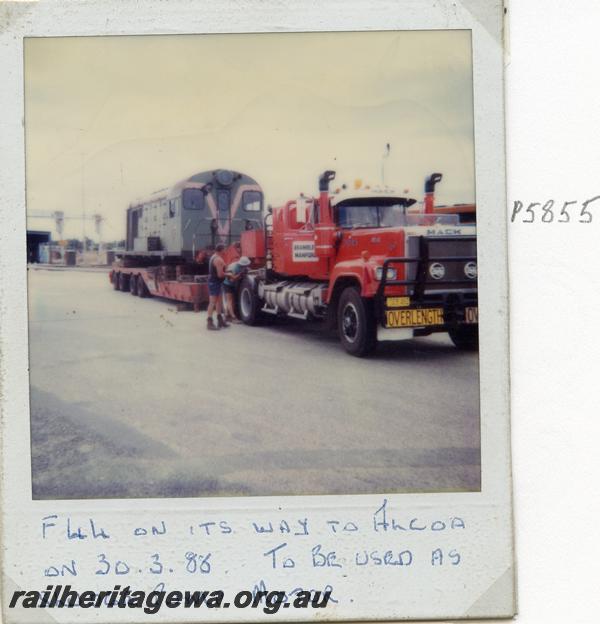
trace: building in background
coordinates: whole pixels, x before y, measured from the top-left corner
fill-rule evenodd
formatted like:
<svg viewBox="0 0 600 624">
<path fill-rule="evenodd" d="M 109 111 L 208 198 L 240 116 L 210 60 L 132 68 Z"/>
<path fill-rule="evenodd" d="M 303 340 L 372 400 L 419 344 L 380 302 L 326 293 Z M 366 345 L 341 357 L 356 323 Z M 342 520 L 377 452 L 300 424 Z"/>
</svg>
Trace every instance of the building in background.
<svg viewBox="0 0 600 624">
<path fill-rule="evenodd" d="M 49 231 L 27 230 L 26 238 L 27 254 L 27 263 L 34 263 L 41 262 L 40 255 L 40 244 L 47 244 L 51 242 L 51 232 Z"/>
</svg>

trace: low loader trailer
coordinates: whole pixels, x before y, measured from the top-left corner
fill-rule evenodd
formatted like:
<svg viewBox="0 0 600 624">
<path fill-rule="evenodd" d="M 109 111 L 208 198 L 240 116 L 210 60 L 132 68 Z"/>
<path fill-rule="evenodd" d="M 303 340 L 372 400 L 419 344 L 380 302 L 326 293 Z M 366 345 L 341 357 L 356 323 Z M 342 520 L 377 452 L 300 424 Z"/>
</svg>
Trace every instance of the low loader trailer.
<svg viewBox="0 0 600 624">
<path fill-rule="evenodd" d="M 196 313 L 209 302 L 207 266 L 205 259 L 211 251 L 207 250 L 198 255 L 198 262 L 190 263 L 172 261 L 162 262 L 146 266 L 138 259 L 133 261 L 125 259 L 120 260 L 114 264 L 109 274 L 109 278 L 114 290 L 126 292 L 141 298 L 150 297 L 158 297 L 190 305 Z M 239 257 L 239 246 L 235 243 L 225 250 L 225 259 L 228 264 Z"/>
<path fill-rule="evenodd" d="M 302 195 L 271 211 L 263 229 L 243 232 L 241 236 L 241 253 L 251 259 L 254 269 L 248 272 L 239 287 L 237 298 L 240 317 L 248 326 L 263 322 L 274 316 L 307 320 L 324 319 L 336 330 L 347 353 L 361 357 L 372 352 L 379 341 L 402 340 L 446 331 L 459 349 L 476 349 L 478 345 L 478 318 L 476 232 L 474 224 L 461 223 L 458 212 L 437 213 L 434 208 L 434 190 L 443 175 L 436 173 L 426 179 L 423 209 L 415 211 L 416 200 L 387 188 L 363 188 L 359 180 L 351 191 L 344 186 L 333 193 L 329 188 L 336 172 L 326 171 L 319 177 L 319 195 L 315 197 Z"/>
<path fill-rule="evenodd" d="M 172 300 L 190 305 L 197 313 L 204 304 L 208 302 L 208 288 L 206 275 L 177 275 L 178 266 L 159 265 L 148 267 L 127 267 L 121 266 L 113 268 L 110 274 L 110 279 L 114 289 L 130 293 L 141 298 L 153 296 Z"/>
</svg>

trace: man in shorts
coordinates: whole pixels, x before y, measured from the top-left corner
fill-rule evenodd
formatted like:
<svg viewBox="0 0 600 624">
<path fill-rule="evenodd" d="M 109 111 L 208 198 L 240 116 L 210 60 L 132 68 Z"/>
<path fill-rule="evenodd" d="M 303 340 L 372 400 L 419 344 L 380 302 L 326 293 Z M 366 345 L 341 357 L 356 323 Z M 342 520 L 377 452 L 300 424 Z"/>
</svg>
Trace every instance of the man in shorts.
<svg viewBox="0 0 600 624">
<path fill-rule="evenodd" d="M 207 330 L 213 330 L 229 327 L 223 316 L 222 291 L 222 287 L 225 276 L 225 262 L 223 258 L 224 244 L 220 243 L 215 246 L 215 253 L 209 258 L 209 275 L 208 279 L 209 303 L 207 313 Z M 213 314 L 216 310 L 217 316 L 217 325 L 213 319 Z"/>
</svg>

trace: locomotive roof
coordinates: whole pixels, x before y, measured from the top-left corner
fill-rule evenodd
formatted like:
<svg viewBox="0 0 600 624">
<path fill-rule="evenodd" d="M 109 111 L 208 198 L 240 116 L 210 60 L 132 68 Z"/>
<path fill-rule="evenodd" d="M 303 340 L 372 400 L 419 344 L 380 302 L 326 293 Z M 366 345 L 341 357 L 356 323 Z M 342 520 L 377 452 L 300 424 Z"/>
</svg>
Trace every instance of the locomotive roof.
<svg viewBox="0 0 600 624">
<path fill-rule="evenodd" d="M 202 188 L 208 183 L 215 180 L 215 176 L 218 172 L 223 171 L 231 172 L 236 180 L 248 184 L 259 185 L 255 180 L 246 174 L 233 170 L 220 168 L 197 173 L 189 177 L 180 180 L 170 187 L 166 187 L 155 191 L 147 196 L 137 198 L 129 205 L 135 206 L 159 200 L 172 198 L 179 196 L 184 188 Z"/>
</svg>

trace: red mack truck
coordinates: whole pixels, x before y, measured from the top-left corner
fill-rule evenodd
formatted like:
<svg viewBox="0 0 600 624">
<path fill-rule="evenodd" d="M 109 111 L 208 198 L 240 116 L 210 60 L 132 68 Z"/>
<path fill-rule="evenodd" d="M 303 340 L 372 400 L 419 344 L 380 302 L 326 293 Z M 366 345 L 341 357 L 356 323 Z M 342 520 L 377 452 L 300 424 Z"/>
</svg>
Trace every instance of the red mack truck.
<svg viewBox="0 0 600 624">
<path fill-rule="evenodd" d="M 436 172 L 426 179 L 424 204 L 419 211 L 416 200 L 385 188 L 363 187 L 358 181 L 351 191 L 344 186 L 330 193 L 330 183 L 335 177 L 335 171 L 326 171 L 319 177 L 319 197 L 301 196 L 270 212 L 263 228 L 241 232 L 241 254 L 250 257 L 254 269 L 248 272 L 239 287 L 237 300 L 241 319 L 250 326 L 276 316 L 304 319 L 324 319 L 337 330 L 341 343 L 348 353 L 361 357 L 372 353 L 378 341 L 401 340 L 446 331 L 457 348 L 470 350 L 478 347 L 478 321 L 476 231 L 473 223 L 461 223 L 460 210 L 435 211 L 434 192 L 443 175 Z"/>
</svg>

